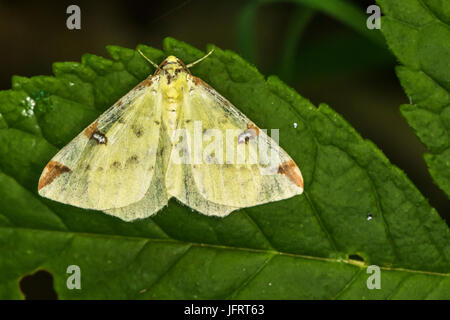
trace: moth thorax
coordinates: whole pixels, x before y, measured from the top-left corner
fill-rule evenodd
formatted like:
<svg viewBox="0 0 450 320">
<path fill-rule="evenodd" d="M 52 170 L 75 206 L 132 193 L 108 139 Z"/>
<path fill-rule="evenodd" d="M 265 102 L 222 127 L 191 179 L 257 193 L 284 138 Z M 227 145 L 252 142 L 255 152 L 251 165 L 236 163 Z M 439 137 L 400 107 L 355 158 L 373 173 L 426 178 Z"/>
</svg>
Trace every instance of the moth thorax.
<svg viewBox="0 0 450 320">
<path fill-rule="evenodd" d="M 173 87 L 169 87 L 166 92 L 166 95 L 169 100 L 176 100 L 180 95 L 180 91 Z"/>
</svg>

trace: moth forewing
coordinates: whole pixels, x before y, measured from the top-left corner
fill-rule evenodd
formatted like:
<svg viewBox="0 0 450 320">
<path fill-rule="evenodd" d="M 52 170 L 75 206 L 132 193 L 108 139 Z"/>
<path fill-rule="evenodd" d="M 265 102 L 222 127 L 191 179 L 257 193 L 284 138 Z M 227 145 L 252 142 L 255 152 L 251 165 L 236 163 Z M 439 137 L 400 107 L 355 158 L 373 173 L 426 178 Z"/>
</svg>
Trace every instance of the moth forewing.
<svg viewBox="0 0 450 320">
<path fill-rule="evenodd" d="M 38 187 L 40 194 L 51 199 L 83 208 L 102 210 L 124 207 L 142 199 L 146 193 L 152 180 L 156 157 L 160 127 L 154 124 L 161 118 L 161 107 L 154 102 L 158 100 L 152 93 L 152 82 L 147 79 L 137 86 L 105 112 L 67 145 L 51 160 L 42 173 Z M 156 150 L 152 154 L 149 150 Z M 69 168 L 63 172 L 62 168 Z"/>
<path fill-rule="evenodd" d="M 45 168 L 41 176 L 38 187 L 40 194 L 51 199 L 79 207 L 100 210 L 128 221 L 147 217 L 156 213 L 173 197 L 200 213 L 222 217 L 237 209 L 285 199 L 303 192 L 303 179 L 297 165 L 282 148 L 226 99 L 199 78 L 193 76 L 178 58 L 170 56 L 160 64 L 154 75 L 147 78 L 118 101 L 60 151 Z"/>
<path fill-rule="evenodd" d="M 197 188 L 198 192 L 208 201 L 222 205 L 240 208 L 288 198 L 301 193 L 304 188 L 295 182 L 303 181 L 300 174 L 291 167 L 287 167 L 283 172 L 278 171 L 284 161 L 293 161 L 277 144 L 263 133 L 261 139 L 257 139 L 262 132 L 259 128 L 228 101 L 212 88 L 196 77 L 188 76 L 189 93 L 184 100 L 185 105 L 181 109 L 181 119 L 190 121 L 179 121 L 180 128 L 189 132 L 188 136 L 195 136 L 195 126 L 191 124 L 199 122 L 203 125 L 204 136 L 210 136 L 209 132 L 217 129 L 222 131 L 221 137 L 230 137 L 229 130 L 233 129 L 241 134 L 234 134 L 233 143 L 226 143 L 225 152 L 226 157 L 225 162 L 221 153 L 218 159 L 216 152 L 210 154 L 210 161 L 206 161 L 200 165 L 190 165 L 194 184 L 191 188 Z M 272 153 L 269 163 L 260 164 L 260 158 L 258 152 L 260 146 Z M 168 171 L 176 169 L 173 163 L 168 163 Z M 175 198 L 181 195 L 169 192 Z M 217 160 L 211 162 L 211 157 Z M 187 174 L 185 169 L 182 173 Z"/>
</svg>

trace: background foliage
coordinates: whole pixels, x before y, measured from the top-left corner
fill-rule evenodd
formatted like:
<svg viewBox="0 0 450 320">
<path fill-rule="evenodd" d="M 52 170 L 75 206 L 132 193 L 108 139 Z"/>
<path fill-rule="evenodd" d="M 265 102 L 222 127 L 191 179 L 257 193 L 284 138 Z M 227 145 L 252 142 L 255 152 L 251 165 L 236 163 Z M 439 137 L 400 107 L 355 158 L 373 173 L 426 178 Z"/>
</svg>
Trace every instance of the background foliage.
<svg viewBox="0 0 450 320">
<path fill-rule="evenodd" d="M 433 178 L 446 194 L 450 197 L 450 93 L 450 32 L 450 3 L 442 1 L 406 1 L 400 5 L 392 1 L 386 1 L 380 0 L 387 15 L 383 22 L 383 30 L 389 45 L 403 66 L 397 68 L 397 73 L 410 99 L 410 104 L 402 105 L 401 109 L 403 114 L 416 133 L 430 151 L 424 157 Z"/>
</svg>

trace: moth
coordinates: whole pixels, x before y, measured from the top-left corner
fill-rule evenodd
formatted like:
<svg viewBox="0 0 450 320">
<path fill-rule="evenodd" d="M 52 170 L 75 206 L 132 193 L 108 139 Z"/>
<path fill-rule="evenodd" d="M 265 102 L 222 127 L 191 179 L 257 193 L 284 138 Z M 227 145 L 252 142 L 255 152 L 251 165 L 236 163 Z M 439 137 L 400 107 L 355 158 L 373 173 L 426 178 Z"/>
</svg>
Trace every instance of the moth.
<svg viewBox="0 0 450 320">
<path fill-rule="evenodd" d="M 303 193 L 303 180 L 300 170 L 292 159 L 277 143 L 226 99 L 198 77 L 192 75 L 188 69 L 208 56 L 213 52 L 186 66 L 182 61 L 174 56 L 167 57 L 159 66 L 138 52 L 156 67 L 156 71 L 115 103 L 54 156 L 43 170 L 38 185 L 39 194 L 50 199 L 82 208 L 99 210 L 127 221 L 145 218 L 155 214 L 168 204 L 169 199 L 173 197 L 189 207 L 205 215 L 223 217 L 238 209 L 289 198 Z"/>
</svg>

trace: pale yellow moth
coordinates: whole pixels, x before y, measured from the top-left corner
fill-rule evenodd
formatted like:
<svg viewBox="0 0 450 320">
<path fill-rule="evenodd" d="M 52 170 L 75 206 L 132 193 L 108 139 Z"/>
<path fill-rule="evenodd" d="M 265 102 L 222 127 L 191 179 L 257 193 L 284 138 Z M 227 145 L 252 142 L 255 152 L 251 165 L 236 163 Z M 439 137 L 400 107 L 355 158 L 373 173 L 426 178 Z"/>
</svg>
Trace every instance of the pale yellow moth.
<svg viewBox="0 0 450 320">
<path fill-rule="evenodd" d="M 300 170 L 288 154 L 273 140 L 227 100 L 202 80 L 192 75 L 188 68 L 207 57 L 211 52 L 203 58 L 186 66 L 177 57 L 169 56 L 159 66 L 144 57 L 157 67 L 156 71 L 119 100 L 55 155 L 43 170 L 38 186 L 39 195 L 81 208 L 100 210 L 126 221 L 145 218 L 155 214 L 173 197 L 193 209 L 206 215 L 224 217 L 234 210 L 289 198 L 303 192 L 303 180 Z M 264 161 L 257 149 L 273 152 L 270 162 Z M 211 143 L 204 148 L 190 149 L 193 143 L 205 144 L 206 140 Z M 231 137 L 225 144 L 218 138 Z"/>
</svg>

